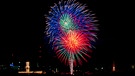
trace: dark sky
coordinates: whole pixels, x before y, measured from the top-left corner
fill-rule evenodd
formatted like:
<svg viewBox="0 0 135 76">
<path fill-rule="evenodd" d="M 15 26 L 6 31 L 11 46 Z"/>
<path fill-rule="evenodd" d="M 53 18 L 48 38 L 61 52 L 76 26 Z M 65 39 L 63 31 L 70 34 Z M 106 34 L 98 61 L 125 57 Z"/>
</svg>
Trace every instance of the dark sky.
<svg viewBox="0 0 135 76">
<path fill-rule="evenodd" d="M 44 48 L 44 52 L 43 56 L 47 57 L 48 55 L 47 50 L 48 52 L 48 40 L 44 40 L 44 30 L 46 25 L 45 22 L 44 14 L 48 14 L 48 12 L 50 8 L 51 5 L 52 7 L 54 2 L 59 2 L 56 0 L 48 0 L 28 1 L 23 1 L 18 0 L 20 1 L 5 1 L 0 4 L 2 4 L 0 8 L 1 12 L 0 17 L 1 18 L 0 23 L 0 49 L 1 53 L 0 54 L 1 60 L 5 59 L 6 60 L 10 60 L 10 55 L 11 57 L 12 52 L 15 53 L 15 57 L 16 56 L 23 59 L 24 58 L 28 58 L 36 56 L 36 52 L 41 44 Z M 95 63 L 111 63 L 113 59 L 114 60 L 120 64 L 124 64 L 135 63 L 135 60 L 132 60 L 135 58 L 134 51 L 134 41 L 135 43 L 134 36 L 134 30 L 133 25 L 134 25 L 132 17 L 133 18 L 134 18 L 132 13 L 133 13 L 132 5 L 129 6 L 129 2 L 124 2 L 118 1 L 120 2 L 113 0 L 114 1 L 104 0 L 77 0 L 84 4 L 85 3 L 87 4 L 89 9 L 90 9 L 95 13 L 98 20 L 99 20 L 98 25 L 99 23 L 98 29 L 99 27 L 98 38 L 98 39 L 95 45 L 96 49 L 93 50 L 93 56 L 92 58 Z"/>
</svg>

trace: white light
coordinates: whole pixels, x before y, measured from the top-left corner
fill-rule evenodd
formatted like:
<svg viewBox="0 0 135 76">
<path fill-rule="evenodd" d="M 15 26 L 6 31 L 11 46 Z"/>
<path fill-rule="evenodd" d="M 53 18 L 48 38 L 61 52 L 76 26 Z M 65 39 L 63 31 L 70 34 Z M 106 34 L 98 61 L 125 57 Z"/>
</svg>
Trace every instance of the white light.
<svg viewBox="0 0 135 76">
<path fill-rule="evenodd" d="M 67 25 L 67 22 L 65 20 L 64 24 Z"/>
<path fill-rule="evenodd" d="M 135 67 L 133 64 L 131 67 L 133 70 Z"/>
<path fill-rule="evenodd" d="M 113 71 L 115 71 L 115 66 L 113 66 Z"/>
<path fill-rule="evenodd" d="M 103 67 L 100 68 L 103 70 Z"/>
<path fill-rule="evenodd" d="M 98 68 L 95 68 L 95 70 L 98 70 Z"/>
</svg>

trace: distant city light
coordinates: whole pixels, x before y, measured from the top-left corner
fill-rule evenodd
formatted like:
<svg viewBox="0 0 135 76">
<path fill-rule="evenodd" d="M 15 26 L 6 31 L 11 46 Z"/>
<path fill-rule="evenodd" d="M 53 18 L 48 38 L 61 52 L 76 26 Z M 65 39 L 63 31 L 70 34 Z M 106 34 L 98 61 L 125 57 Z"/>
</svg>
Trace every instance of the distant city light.
<svg viewBox="0 0 135 76">
<path fill-rule="evenodd" d="M 98 68 L 95 68 L 95 70 L 98 70 Z"/>
<path fill-rule="evenodd" d="M 31 73 L 42 74 L 44 72 L 42 71 L 30 71 L 30 62 L 28 61 L 27 60 L 26 65 L 25 67 L 26 71 L 18 71 L 18 73 L 25 73 L 30 74 Z M 19 65 L 18 67 L 20 67 Z M 45 74 L 46 74 L 46 73 L 45 72 Z"/>
<path fill-rule="evenodd" d="M 103 67 L 100 68 L 103 70 Z"/>
<path fill-rule="evenodd" d="M 135 65 L 131 65 L 131 68 L 134 69 L 135 69 Z"/>
<path fill-rule="evenodd" d="M 13 61 L 10 65 L 10 67 L 13 67 L 14 66 Z"/>
<path fill-rule="evenodd" d="M 15 65 L 11 64 L 10 63 L 10 67 L 13 67 Z"/>
<path fill-rule="evenodd" d="M 113 66 L 113 73 L 115 70 L 115 66 Z"/>
<path fill-rule="evenodd" d="M 112 71 L 115 72 L 116 71 L 115 64 L 115 62 L 113 60 Z"/>
</svg>

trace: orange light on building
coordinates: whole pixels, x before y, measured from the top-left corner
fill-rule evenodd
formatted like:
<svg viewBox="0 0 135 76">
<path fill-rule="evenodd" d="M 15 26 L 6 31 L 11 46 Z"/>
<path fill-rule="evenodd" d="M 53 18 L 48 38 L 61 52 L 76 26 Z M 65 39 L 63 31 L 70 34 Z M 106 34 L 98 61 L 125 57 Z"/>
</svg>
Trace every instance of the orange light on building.
<svg viewBox="0 0 135 76">
<path fill-rule="evenodd" d="M 29 74 L 42 74 L 44 72 L 42 70 L 38 71 L 30 71 L 30 62 L 28 61 L 27 60 L 26 65 L 25 67 L 26 71 L 18 71 L 18 73 L 22 73 Z M 46 72 L 45 73 L 46 75 Z"/>
<path fill-rule="evenodd" d="M 115 72 L 116 70 L 115 63 L 113 61 L 112 71 Z"/>
</svg>

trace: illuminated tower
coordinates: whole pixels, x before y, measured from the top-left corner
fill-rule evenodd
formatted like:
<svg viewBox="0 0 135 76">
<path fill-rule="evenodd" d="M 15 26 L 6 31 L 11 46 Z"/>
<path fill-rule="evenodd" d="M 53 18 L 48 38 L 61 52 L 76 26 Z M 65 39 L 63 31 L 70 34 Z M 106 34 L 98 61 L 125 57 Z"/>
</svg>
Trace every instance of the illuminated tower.
<svg viewBox="0 0 135 76">
<path fill-rule="evenodd" d="M 30 62 L 28 61 L 27 60 L 25 68 L 27 73 L 31 72 L 30 71 Z"/>
</svg>

